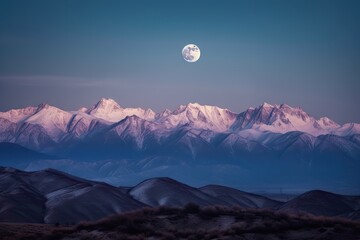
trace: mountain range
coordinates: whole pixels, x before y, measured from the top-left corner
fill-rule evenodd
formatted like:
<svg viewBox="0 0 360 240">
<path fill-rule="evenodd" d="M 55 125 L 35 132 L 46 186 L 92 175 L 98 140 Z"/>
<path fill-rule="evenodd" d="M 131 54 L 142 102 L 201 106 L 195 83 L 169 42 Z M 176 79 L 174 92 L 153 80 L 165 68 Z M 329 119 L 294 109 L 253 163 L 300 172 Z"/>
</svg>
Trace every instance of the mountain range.
<svg viewBox="0 0 360 240">
<path fill-rule="evenodd" d="M 81 108 L 76 111 L 65 111 L 47 104 L 0 112 L 0 165 L 15 167 L 26 170 L 38 170 L 50 167 L 83 177 L 104 181 L 114 184 L 134 184 L 147 178 L 159 176 L 169 176 L 189 184 L 202 185 L 211 182 L 245 189 L 294 188 L 303 190 L 315 188 L 326 189 L 339 192 L 360 192 L 360 124 L 348 123 L 341 125 L 326 117 L 316 119 L 297 107 L 291 107 L 285 104 L 275 105 L 265 103 L 255 108 L 250 108 L 240 113 L 235 113 L 227 109 L 195 103 L 180 106 L 172 111 L 167 109 L 162 112 L 156 113 L 150 109 L 134 108 L 124 108 L 113 100 L 103 98 L 91 108 Z M 27 156 L 18 156 L 20 152 L 26 151 Z"/>
<path fill-rule="evenodd" d="M 152 132 L 157 136 L 163 136 L 181 127 L 185 127 L 201 131 L 210 131 L 214 133 L 234 133 L 254 139 L 259 139 L 265 132 L 278 133 L 286 133 L 295 131 L 305 133 L 315 137 L 329 134 L 339 136 L 348 136 L 360 133 L 360 124 L 352 123 L 341 125 L 326 117 L 316 119 L 310 116 L 300 108 L 294 108 L 285 104 L 277 105 L 272 105 L 265 103 L 256 108 L 250 108 L 240 113 L 235 113 L 227 109 L 223 109 L 215 106 L 201 105 L 197 103 L 191 103 L 179 106 L 176 110 L 172 111 L 167 109 L 160 113 L 156 113 L 150 109 L 134 108 L 123 108 L 112 99 L 102 99 L 89 109 L 83 107 L 76 111 L 65 111 L 47 104 L 41 104 L 36 107 L 28 107 L 21 109 L 13 109 L 6 112 L 0 112 L 1 130 L 0 141 L 13 142 L 39 150 L 45 151 L 51 148 L 46 140 L 56 144 L 77 139 L 83 139 L 100 132 L 110 135 L 115 134 L 120 137 L 129 135 L 134 137 L 140 149 L 144 139 L 139 136 L 144 131 Z M 137 132 L 133 130 L 138 128 Z"/>
<path fill-rule="evenodd" d="M 99 219 L 111 215 L 144 208 L 165 206 L 170 207 L 183 207 L 190 203 L 203 207 L 208 206 L 236 206 L 243 209 L 270 209 L 275 212 L 296 213 L 306 213 L 319 216 L 341 217 L 359 221 L 360 196 L 345 196 L 322 191 L 313 191 L 307 192 L 286 202 L 277 201 L 263 196 L 238 190 L 233 188 L 217 185 L 207 185 L 200 188 L 195 188 L 169 178 L 156 178 L 148 179 L 132 187 L 116 187 L 103 183 L 83 179 L 52 169 L 33 172 L 26 172 L 10 168 L 0 167 L 0 222 L 37 223 L 52 223 L 71 224 Z"/>
</svg>

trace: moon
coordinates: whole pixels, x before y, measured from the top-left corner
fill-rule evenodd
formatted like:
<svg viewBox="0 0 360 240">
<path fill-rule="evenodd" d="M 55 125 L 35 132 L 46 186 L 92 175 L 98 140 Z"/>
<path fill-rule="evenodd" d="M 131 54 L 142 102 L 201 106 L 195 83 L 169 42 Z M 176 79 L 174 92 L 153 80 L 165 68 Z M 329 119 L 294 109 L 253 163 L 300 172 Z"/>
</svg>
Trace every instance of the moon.
<svg viewBox="0 0 360 240">
<path fill-rule="evenodd" d="M 200 51 L 199 47 L 194 44 L 187 44 L 182 50 L 182 55 L 185 61 L 192 63 L 198 61 L 200 57 Z"/>
</svg>

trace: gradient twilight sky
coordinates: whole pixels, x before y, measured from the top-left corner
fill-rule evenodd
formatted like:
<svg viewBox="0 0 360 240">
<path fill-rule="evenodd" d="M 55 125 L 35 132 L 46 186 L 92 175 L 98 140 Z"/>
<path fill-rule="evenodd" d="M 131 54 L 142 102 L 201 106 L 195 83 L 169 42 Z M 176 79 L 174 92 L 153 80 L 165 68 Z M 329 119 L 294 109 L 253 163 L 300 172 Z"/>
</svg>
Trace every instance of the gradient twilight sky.
<svg viewBox="0 0 360 240">
<path fill-rule="evenodd" d="M 360 1 L 303 0 L 263 1 L 219 1 L 168 1 L 147 0 L 111 1 L 106 0 L 40 1 L 1 0 L 0 5 L 0 111 L 34 105 L 45 102 L 67 110 L 75 110 L 82 106 L 90 107 L 102 97 L 113 98 L 125 107 L 147 107 L 160 111 L 166 108 L 175 109 L 178 105 L 193 102 L 224 107 L 236 112 L 240 112 L 251 106 L 257 106 L 263 102 L 282 103 L 301 107 L 314 117 L 327 116 L 339 122 L 360 122 L 360 13 Z M 197 44 L 201 50 L 201 59 L 195 63 L 188 63 L 182 59 L 181 50 L 188 43 Z"/>
</svg>

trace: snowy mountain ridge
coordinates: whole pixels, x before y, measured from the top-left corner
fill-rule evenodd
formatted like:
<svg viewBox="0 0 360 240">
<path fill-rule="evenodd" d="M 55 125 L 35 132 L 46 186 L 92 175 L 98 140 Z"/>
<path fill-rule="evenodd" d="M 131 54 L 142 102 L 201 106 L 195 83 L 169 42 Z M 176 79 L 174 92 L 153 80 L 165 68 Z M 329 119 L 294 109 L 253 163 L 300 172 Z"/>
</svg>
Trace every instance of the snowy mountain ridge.
<svg viewBox="0 0 360 240">
<path fill-rule="evenodd" d="M 112 99 L 108 99 L 102 98 L 101 100 L 90 109 L 86 112 L 90 115 L 110 122 L 118 122 L 125 118 L 129 116 L 135 115 L 146 120 L 154 120 L 155 118 L 156 113 L 150 109 L 134 108 L 122 108 L 117 102 Z"/>
<path fill-rule="evenodd" d="M 66 111 L 47 104 L 41 104 L 36 107 L 28 107 L 21 109 L 13 109 L 6 112 L 0 112 L 0 142 L 6 142 L 15 143 L 34 150 L 49 153 L 63 145 L 72 145 L 82 142 L 97 142 L 101 145 L 108 144 L 126 144 L 123 147 L 136 151 L 151 148 L 163 147 L 170 143 L 176 146 L 184 145 L 191 153 L 192 158 L 204 142 L 216 145 L 219 140 L 223 141 L 222 145 L 232 146 L 242 144 L 248 151 L 252 151 L 259 144 L 267 147 L 275 141 L 279 134 L 290 134 L 294 132 L 301 132 L 315 138 L 306 144 L 312 148 L 320 141 L 315 141 L 317 137 L 324 135 L 332 135 L 351 138 L 352 144 L 357 141 L 360 130 L 360 124 L 352 123 L 345 124 L 341 126 L 329 118 L 324 117 L 317 120 L 309 115 L 300 108 L 294 108 L 285 104 L 279 105 L 273 105 L 265 103 L 255 108 L 249 108 L 245 111 L 238 114 L 227 109 L 195 103 L 180 106 L 172 111 L 167 109 L 160 113 L 156 113 L 150 109 L 134 108 L 123 108 L 115 100 L 102 98 L 97 104 L 90 108 L 83 107 L 76 111 Z M 175 151 L 183 152 L 184 149 Z"/>
<path fill-rule="evenodd" d="M 46 104 L 42 104 L 37 107 L 28 107 L 20 109 L 12 109 L 6 112 L 0 112 L 0 119 L 8 121 L 19 125 L 26 123 L 42 126 L 55 140 L 59 140 L 60 136 L 68 133 L 72 131 L 74 126 L 78 124 L 82 125 L 83 130 L 88 129 L 92 121 L 98 121 L 108 125 L 118 123 L 126 118 L 134 115 L 141 119 L 159 124 L 162 128 L 171 129 L 187 125 L 188 126 L 195 129 L 210 130 L 216 132 L 240 132 L 247 129 L 253 129 L 257 131 L 264 132 L 285 133 L 293 131 L 298 131 L 307 133 L 314 136 L 326 134 L 332 134 L 342 136 L 357 133 L 359 133 L 360 125 L 355 123 L 349 123 L 341 126 L 334 121 L 324 116 L 318 120 L 310 116 L 300 108 L 291 107 L 285 104 L 277 105 L 273 105 L 265 103 L 255 108 L 249 108 L 245 111 L 238 114 L 227 109 L 223 109 L 215 106 L 201 105 L 197 103 L 190 103 L 186 105 L 182 105 L 173 111 L 167 109 L 159 114 L 150 109 L 134 108 L 123 108 L 115 100 L 102 98 L 99 102 L 89 109 L 85 108 L 81 108 L 77 111 L 65 111 L 55 107 Z M 0 126 L 0 132 L 5 131 L 4 126 Z"/>
<path fill-rule="evenodd" d="M 291 107 L 285 104 L 277 105 L 273 105 L 265 103 L 256 108 L 251 108 L 239 114 L 237 120 L 233 126 L 233 130 L 255 129 L 261 131 L 268 131 L 278 133 L 285 133 L 293 131 L 298 131 L 307 133 L 316 136 L 327 134 L 341 135 L 341 129 L 347 125 L 341 126 L 334 121 L 326 117 L 323 117 L 318 120 L 310 116 L 302 109 L 298 107 Z"/>
</svg>

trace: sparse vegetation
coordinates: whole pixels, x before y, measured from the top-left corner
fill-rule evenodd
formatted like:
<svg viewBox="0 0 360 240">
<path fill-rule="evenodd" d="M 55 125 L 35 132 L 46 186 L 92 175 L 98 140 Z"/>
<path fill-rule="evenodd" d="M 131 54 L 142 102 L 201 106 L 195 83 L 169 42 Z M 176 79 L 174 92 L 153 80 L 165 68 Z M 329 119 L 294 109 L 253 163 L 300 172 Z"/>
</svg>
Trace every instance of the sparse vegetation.
<svg viewBox="0 0 360 240">
<path fill-rule="evenodd" d="M 197 204 L 191 203 L 189 203 L 185 205 L 183 210 L 184 210 L 185 213 L 195 214 L 200 212 L 200 208 Z"/>
<path fill-rule="evenodd" d="M 267 236 L 277 239 L 302 239 L 306 238 L 329 239 L 357 239 L 360 234 L 360 223 L 337 218 L 317 217 L 304 214 L 295 216 L 266 210 L 243 209 L 236 207 L 211 206 L 201 208 L 195 204 L 190 203 L 183 208 L 160 207 L 156 208 L 145 208 L 141 210 L 108 217 L 95 222 L 83 222 L 75 226 L 28 224 L 0 224 L 0 238 L 5 240 L 28 239 L 47 240 L 78 239 L 85 240 L 90 239 L 94 240 L 101 239 L 145 239 L 149 238 L 169 240 L 176 239 L 229 239 L 233 238 L 252 239 L 263 239 Z"/>
</svg>

